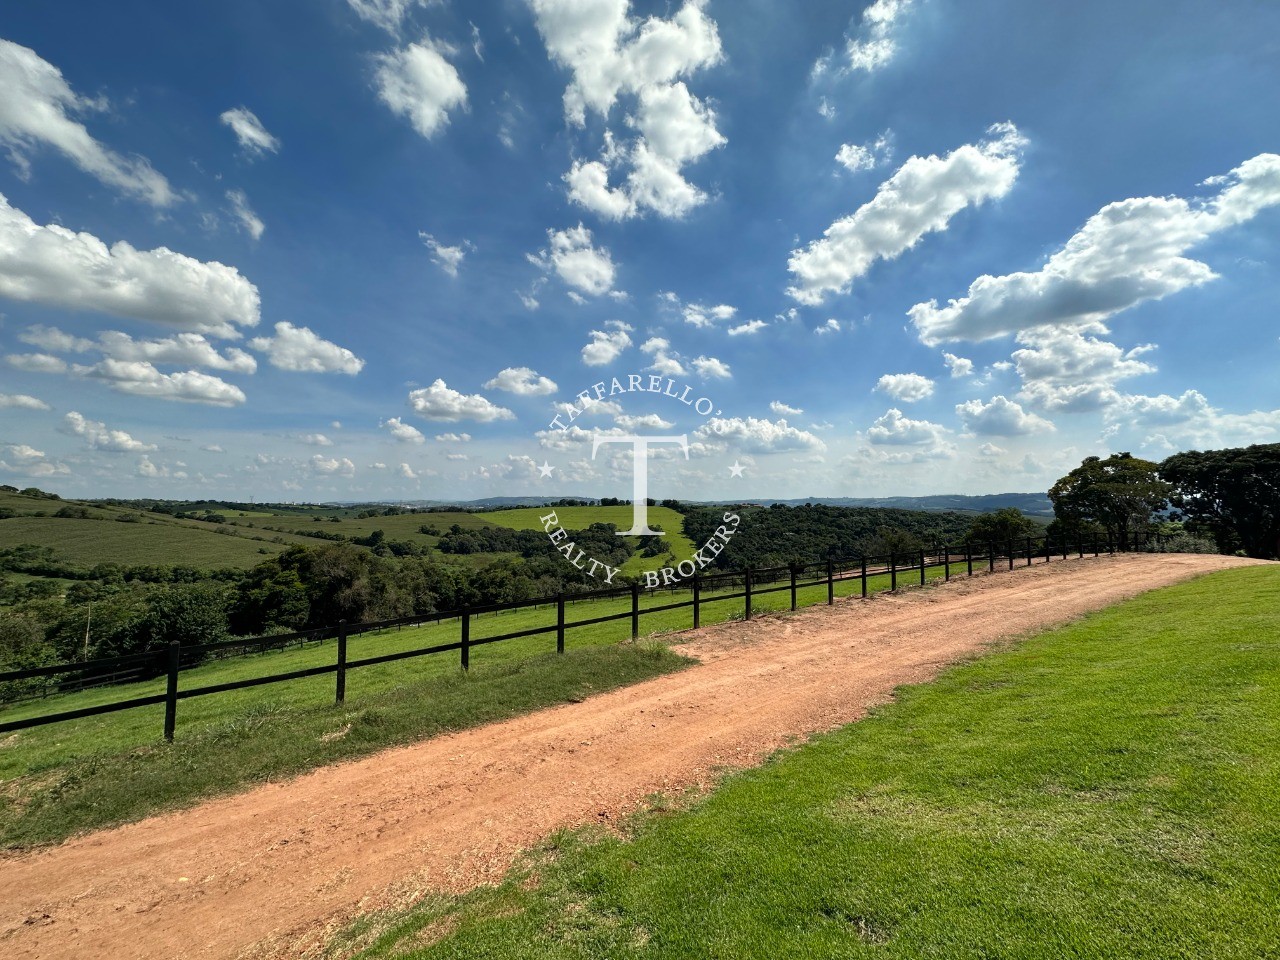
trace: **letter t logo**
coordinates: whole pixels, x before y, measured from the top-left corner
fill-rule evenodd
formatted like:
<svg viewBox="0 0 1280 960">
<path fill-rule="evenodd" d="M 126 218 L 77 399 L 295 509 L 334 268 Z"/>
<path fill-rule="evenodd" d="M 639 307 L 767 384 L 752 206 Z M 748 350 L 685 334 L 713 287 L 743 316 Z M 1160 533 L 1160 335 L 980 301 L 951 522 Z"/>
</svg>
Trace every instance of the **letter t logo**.
<svg viewBox="0 0 1280 960">
<path fill-rule="evenodd" d="M 611 443 L 631 443 L 633 452 L 633 524 L 631 529 L 619 532 L 619 536 L 638 536 L 657 535 L 658 531 L 649 528 L 647 518 L 648 482 L 648 448 L 650 444 L 667 443 L 680 444 L 686 460 L 690 457 L 687 435 L 671 436 L 647 436 L 633 435 L 603 436 L 596 434 L 593 438 L 592 459 L 596 459 L 596 454 L 601 445 Z"/>
</svg>

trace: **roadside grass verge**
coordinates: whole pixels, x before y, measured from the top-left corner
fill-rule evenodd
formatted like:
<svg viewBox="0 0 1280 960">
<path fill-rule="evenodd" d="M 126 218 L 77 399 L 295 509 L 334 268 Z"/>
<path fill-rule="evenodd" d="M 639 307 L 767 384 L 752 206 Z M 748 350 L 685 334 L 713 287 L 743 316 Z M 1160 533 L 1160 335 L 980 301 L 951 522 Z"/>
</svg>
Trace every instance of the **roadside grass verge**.
<svg viewBox="0 0 1280 960">
<path fill-rule="evenodd" d="M 330 944 L 330 955 L 370 958 L 826 958 L 1260 958 L 1280 952 L 1280 565 L 1228 571 L 1158 590 L 950 670 L 928 685 L 907 688 L 868 718 L 729 778 L 719 789 L 682 812 L 661 808 L 636 818 L 621 838 L 581 832 L 557 837 L 500 885 L 458 897 L 434 896 L 403 915 L 367 918 Z"/>
<path fill-rule="evenodd" d="M 13 848 L 57 841 L 82 831 L 133 820 L 257 782 L 289 776 L 315 767 L 582 698 L 682 668 L 692 662 L 655 643 L 597 647 L 476 666 L 466 675 L 459 669 L 348 699 L 345 704 L 288 704 L 263 693 L 238 714 L 168 744 L 162 742 L 113 754 L 106 750 L 0 786 L 0 846 Z"/>
</svg>

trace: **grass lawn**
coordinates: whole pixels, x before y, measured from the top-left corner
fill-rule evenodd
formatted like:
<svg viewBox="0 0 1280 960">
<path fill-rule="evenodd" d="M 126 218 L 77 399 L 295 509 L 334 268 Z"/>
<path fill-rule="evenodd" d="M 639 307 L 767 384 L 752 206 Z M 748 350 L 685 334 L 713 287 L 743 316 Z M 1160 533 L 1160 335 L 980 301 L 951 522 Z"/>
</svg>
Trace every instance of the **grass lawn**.
<svg viewBox="0 0 1280 960">
<path fill-rule="evenodd" d="M 58 558 L 86 567 L 107 561 L 127 565 L 152 564 L 169 566 L 196 563 L 203 569 L 235 567 L 249 568 L 281 552 L 285 547 L 278 544 L 217 533 L 217 525 L 155 521 L 123 523 L 108 519 L 87 519 L 16 517 L 0 522 L 0 549 L 29 543 L 52 548 Z M 269 539 L 274 534 L 258 532 Z"/>
<path fill-rule="evenodd" d="M 260 777 L 322 765 L 338 756 L 330 750 L 315 750 L 317 723 L 328 722 L 330 730 L 342 727 L 344 712 L 333 706 L 334 677 L 325 675 L 179 701 L 175 746 L 162 746 L 163 706 L 150 706 L 0 735 L 0 846 L 55 840 L 77 831 L 137 817 Z M 236 731 L 256 729 L 263 717 L 270 717 L 275 746 L 264 754 L 264 763 L 242 764 L 236 749 L 221 760 L 218 751 L 201 747 L 196 759 L 181 762 L 218 766 L 217 776 L 200 774 L 150 794 L 131 791 L 128 806 L 112 796 L 119 788 L 113 769 L 186 757 L 186 743 L 235 743 Z M 421 684 L 456 682 L 461 673 L 457 651 L 351 670 L 347 678 L 348 703 L 356 698 L 375 711 L 381 701 L 401 702 L 411 688 L 430 701 Z M 219 661 L 181 672 L 180 688 L 218 684 L 334 663 L 336 645 L 330 643 Z M 164 679 L 60 695 L 10 705 L 0 711 L 1 720 L 14 720 L 164 692 Z M 423 627 L 356 636 L 349 640 L 349 658 L 355 659 L 457 641 L 460 625 L 450 621 Z M 544 656 L 555 649 L 554 633 L 474 647 L 471 652 L 472 672 L 516 670 L 525 662 L 570 662 Z M 554 605 L 473 617 L 472 640 L 555 623 Z M 610 649 L 631 638 L 628 619 L 567 630 L 566 645 L 569 651 Z M 691 627 L 692 611 L 686 608 L 641 616 L 641 635 L 650 636 Z M 566 609 L 567 623 L 630 610 L 629 596 L 616 600 L 569 603 Z M 701 619 L 704 625 L 743 615 L 742 599 L 715 602 L 716 592 L 706 591 Z M 788 590 L 754 597 L 754 612 L 784 610 L 790 605 Z M 688 598 L 688 593 L 659 592 L 642 596 L 642 609 Z M 826 583 L 801 588 L 797 599 L 804 605 L 826 602 Z M 70 783 L 83 801 L 55 816 L 49 813 L 66 795 Z M 837 582 L 837 597 L 859 593 L 858 581 Z M 888 589 L 888 577 L 871 577 L 870 590 Z M 369 741 L 368 750 L 400 740 Z M 426 725 L 416 736 L 428 736 L 436 728 Z M 678 658 L 658 664 L 668 670 Z"/>
<path fill-rule="evenodd" d="M 361 957 L 749 958 L 1255 958 L 1280 956 L 1280 566 L 1229 571 L 1156 591 L 951 670 L 930 684 L 906 689 L 867 719 L 778 756 L 761 768 L 730 777 L 722 787 L 684 811 L 658 809 L 635 820 L 625 838 L 562 835 L 498 887 L 428 900 L 404 916 L 367 919 L 332 944 L 335 954 L 366 945 Z"/>
<path fill-rule="evenodd" d="M 622 530 L 631 529 L 633 518 L 631 505 L 619 506 L 557 507 L 522 508 L 486 513 L 483 517 L 492 523 L 519 530 L 540 530 L 544 528 L 540 518 L 553 511 L 557 514 L 561 526 L 569 530 L 584 529 L 595 523 L 612 523 Z M 691 558 L 697 548 L 683 532 L 683 515 L 667 507 L 652 506 L 648 508 L 649 528 L 663 530 L 663 536 L 671 546 L 671 555 L 676 563 Z M 672 563 L 667 555 L 645 558 L 637 553 L 622 566 L 624 575 L 636 575 L 646 570 L 658 569 Z M 638 543 L 638 538 L 627 538 L 633 545 Z"/>
</svg>

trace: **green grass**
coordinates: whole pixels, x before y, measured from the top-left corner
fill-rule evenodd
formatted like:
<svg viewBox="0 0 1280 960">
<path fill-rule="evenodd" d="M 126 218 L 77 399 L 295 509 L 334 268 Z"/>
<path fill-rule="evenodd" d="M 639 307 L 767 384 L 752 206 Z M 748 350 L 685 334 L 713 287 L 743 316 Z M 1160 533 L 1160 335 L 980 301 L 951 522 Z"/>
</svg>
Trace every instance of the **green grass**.
<svg viewBox="0 0 1280 960">
<path fill-rule="evenodd" d="M 349 698 L 341 707 L 329 702 L 303 705 L 264 696 L 236 717 L 211 725 L 172 744 L 159 743 L 126 751 L 102 751 L 0 787 L 0 847 L 22 847 L 61 840 L 77 832 L 131 820 L 263 780 L 272 779 L 443 733 L 475 726 L 637 682 L 685 666 L 689 661 L 658 645 L 614 645 L 478 666 L 467 675 L 456 669 L 443 674 L 423 676 L 375 693 Z"/>
<path fill-rule="evenodd" d="M 554 511 L 561 526 L 567 529 L 584 529 L 595 523 L 612 523 L 622 530 L 630 529 L 633 521 L 632 506 L 618 506 L 556 507 L 522 508 L 485 513 L 484 518 L 492 523 L 518 530 L 540 530 L 544 528 L 541 518 Z M 671 546 L 671 555 L 676 563 L 691 558 L 697 548 L 684 533 L 682 514 L 670 508 L 654 506 L 647 509 L 650 528 L 663 530 L 663 536 Z M 645 558 L 637 553 L 621 567 L 624 575 L 636 575 L 646 570 L 658 569 L 673 562 L 667 555 Z M 638 543 L 638 538 L 625 538 L 634 545 Z"/>
<path fill-rule="evenodd" d="M 107 519 L 81 519 L 16 517 L 0 522 L 0 549 L 30 543 L 52 548 L 57 557 L 86 567 L 107 561 L 127 565 L 150 564 L 167 566 L 197 563 L 204 569 L 253 566 L 284 550 L 283 545 L 216 533 L 217 526 L 206 524 L 185 525 L 169 522 L 122 523 Z"/>
<path fill-rule="evenodd" d="M 399 917 L 368 918 L 331 945 L 342 956 L 364 944 L 367 958 L 843 958 L 1262 958 L 1280 953 L 1280 567 L 1233 570 L 1151 593 L 943 673 L 934 683 L 900 690 L 898 700 L 859 722 L 729 779 L 721 788 L 683 812 L 660 808 L 632 823 L 626 838 L 559 837 L 501 885 L 458 897 L 433 897 Z"/>
<path fill-rule="evenodd" d="M 0 839 L 25 837 L 20 807 L 58 787 L 65 777 L 81 767 L 112 763 L 116 758 L 155 747 L 161 741 L 163 707 L 152 706 L 0 734 L 0 797 L 24 797 L 22 803 L 0 801 Z M 315 677 L 182 700 L 177 713 L 176 743 L 200 740 L 253 720 L 265 710 L 282 719 L 278 728 L 288 737 L 289 717 L 327 709 L 335 696 L 333 675 Z M 335 645 L 329 643 L 213 662 L 181 673 L 180 689 L 224 683 L 334 663 Z M 459 674 L 459 653 L 453 652 L 351 670 L 347 679 L 348 695 L 375 705 L 381 697 L 395 697 L 405 685 L 446 680 Z M 58 695 L 0 708 L 0 719 L 5 721 L 72 710 L 164 692 L 164 679 Z M 351 637 L 349 644 L 350 660 L 458 640 L 458 622 L 449 622 Z M 474 647 L 471 652 L 472 670 L 509 669 L 554 650 L 554 633 Z M 470 631 L 473 640 L 555 623 L 554 605 L 474 617 Z M 631 639 L 628 619 L 567 630 L 567 647 L 570 651 L 612 647 Z M 693 613 L 689 608 L 642 615 L 641 634 L 648 638 L 691 627 Z M 567 622 L 630 611 L 629 596 L 617 600 L 568 603 Z M 704 592 L 703 625 L 743 616 L 743 600 L 714 601 L 716 596 L 738 588 Z M 790 601 L 788 590 L 754 597 L 753 612 L 786 610 Z M 826 602 L 826 585 L 802 586 L 797 597 L 801 605 Z M 642 609 L 688 598 L 686 593 L 659 592 L 642 596 Z M 859 581 L 837 582 L 837 597 L 859 593 Z M 889 588 L 888 577 L 872 577 L 868 585 L 872 591 Z M 309 754 L 312 767 L 329 761 L 324 754 Z M 311 744 L 305 723 L 298 734 L 305 748 Z M 192 791 L 185 799 L 194 801 L 201 794 Z M 138 806 L 138 816 L 149 811 Z"/>
</svg>

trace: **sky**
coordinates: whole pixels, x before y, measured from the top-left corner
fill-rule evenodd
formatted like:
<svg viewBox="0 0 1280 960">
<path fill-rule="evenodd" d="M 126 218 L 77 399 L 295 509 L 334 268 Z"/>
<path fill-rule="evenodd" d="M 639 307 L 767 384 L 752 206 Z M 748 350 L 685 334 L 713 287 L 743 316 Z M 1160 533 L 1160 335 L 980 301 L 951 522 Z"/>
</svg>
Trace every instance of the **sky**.
<svg viewBox="0 0 1280 960">
<path fill-rule="evenodd" d="M 634 435 L 680 437 L 649 449 L 649 496 L 708 500 L 1041 491 L 1086 456 L 1126 450 L 1158 461 L 1174 451 L 1280 441 L 1280 6 L 1263 0 L 1112 0 L 1056 5 L 999 0 L 885 0 L 846 2 L 555 0 L 245 0 L 167 5 L 120 0 L 111 4 L 6 4 L 0 12 L 0 482 L 90 496 L 291 501 L 465 499 L 495 496 L 630 496 Z"/>
</svg>

